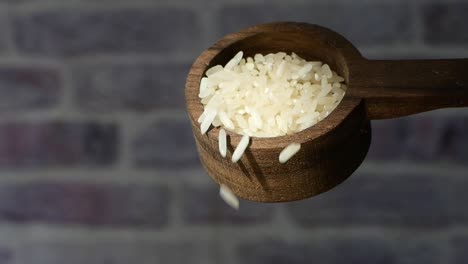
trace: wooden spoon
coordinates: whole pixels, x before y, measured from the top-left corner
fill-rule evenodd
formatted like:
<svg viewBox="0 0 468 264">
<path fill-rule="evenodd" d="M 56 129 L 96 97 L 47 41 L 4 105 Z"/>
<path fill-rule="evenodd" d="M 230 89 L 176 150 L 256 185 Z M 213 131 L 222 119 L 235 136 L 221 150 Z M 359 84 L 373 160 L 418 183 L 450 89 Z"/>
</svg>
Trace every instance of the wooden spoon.
<svg viewBox="0 0 468 264">
<path fill-rule="evenodd" d="M 370 120 L 393 118 L 441 108 L 468 106 L 468 59 L 430 60 L 368 60 L 362 56 L 356 48 L 342 36 L 328 29 L 315 25 L 284 22 L 259 25 L 226 36 L 201 54 L 190 70 L 186 84 L 186 104 L 201 161 L 210 176 L 219 184 L 226 184 L 239 197 L 249 200 L 263 202 L 280 202 L 297 200 L 307 198 L 329 190 L 348 178 L 359 166 L 365 158 L 371 142 Z M 345 78 L 348 88 L 347 93 L 337 108 L 326 118 L 312 127 L 291 135 L 272 138 L 253 138 L 246 152 L 239 162 L 233 164 L 230 157 L 241 136 L 232 132 L 228 132 L 228 156 L 222 159 L 218 149 L 218 128 L 213 128 L 204 135 L 201 135 L 198 119 L 203 111 L 203 107 L 198 97 L 200 81 L 207 69 L 218 64 L 224 65 L 239 51 L 244 51 L 244 57 L 283 51 L 289 53 L 294 52 L 307 60 L 320 60 L 330 65 L 332 69 Z M 301 143 L 301 150 L 285 164 L 280 164 L 278 160 L 279 152 L 290 143 Z"/>
</svg>

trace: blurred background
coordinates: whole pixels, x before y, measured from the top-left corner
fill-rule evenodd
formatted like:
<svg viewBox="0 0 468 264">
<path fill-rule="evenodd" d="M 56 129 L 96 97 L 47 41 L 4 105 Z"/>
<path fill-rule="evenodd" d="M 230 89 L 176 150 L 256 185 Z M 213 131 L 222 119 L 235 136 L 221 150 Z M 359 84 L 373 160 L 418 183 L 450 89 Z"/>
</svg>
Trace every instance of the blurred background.
<svg viewBox="0 0 468 264">
<path fill-rule="evenodd" d="M 200 167 L 184 106 L 184 83 L 190 65 L 201 52 L 225 34 L 259 23 L 283 20 L 315 23 L 332 28 L 349 38 L 367 58 L 394 59 L 449 58 L 468 57 L 468 1 L 338 0 L 325 1 L 197 0 L 0 0 L 0 264 L 62 264 L 237 263 L 386 263 L 468 263 L 468 109 L 455 109 L 430 112 L 400 119 L 373 122 L 373 142 L 367 160 L 349 180 L 329 192 L 308 200 L 284 204 L 261 204 L 242 201 L 238 213 L 219 200 L 217 187 Z"/>
</svg>

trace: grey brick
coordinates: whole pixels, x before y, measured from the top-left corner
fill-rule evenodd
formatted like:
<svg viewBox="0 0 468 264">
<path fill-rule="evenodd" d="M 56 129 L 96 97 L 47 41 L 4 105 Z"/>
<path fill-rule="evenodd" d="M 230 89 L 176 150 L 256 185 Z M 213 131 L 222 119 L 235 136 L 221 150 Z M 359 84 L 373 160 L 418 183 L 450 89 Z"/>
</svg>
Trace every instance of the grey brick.
<svg viewBox="0 0 468 264">
<path fill-rule="evenodd" d="M 409 237 L 395 241 L 376 236 L 359 234 L 351 236 L 347 235 L 318 236 L 303 242 L 287 242 L 276 240 L 268 240 L 245 244 L 240 245 L 236 251 L 239 261 L 236 263 L 275 264 L 289 263 L 294 264 L 317 263 L 330 264 L 347 263 L 351 264 L 370 263 L 380 264 L 429 263 L 433 264 L 440 263 L 440 251 L 433 247 L 421 247 L 419 241 L 411 241 Z M 415 248 L 429 250 L 425 252 L 418 252 L 411 250 Z"/>
<path fill-rule="evenodd" d="M 4 66 L 0 66 L 0 110 L 4 111 L 19 110 L 45 109 L 56 105 L 61 94 L 62 83 L 61 78 L 56 69 L 52 69 L 32 67 L 18 67 Z"/>
<path fill-rule="evenodd" d="M 468 179 L 459 179 L 451 183 L 450 195 L 449 196 L 450 198 L 447 204 L 447 207 L 451 216 L 451 219 L 454 224 L 462 225 L 466 225 L 468 222 L 468 210 L 466 206 L 467 205 L 463 206 L 463 202 L 468 200 L 468 194 L 466 190 L 468 186 Z M 466 172 L 465 176 L 468 175 L 468 169 L 467 167 Z M 450 168 L 447 168 L 448 173 L 450 172 Z"/>
<path fill-rule="evenodd" d="M 200 27 L 197 17 L 193 12 L 186 9 L 156 8 L 137 9 L 133 8 L 113 10 L 105 9 L 66 9 L 62 8 L 40 12 L 19 15 L 14 19 L 15 41 L 19 50 L 24 53 L 42 55 L 55 55 L 72 56 L 102 54 L 129 53 L 146 53 L 150 52 L 159 53 L 171 51 L 195 50 L 200 40 Z"/>
<path fill-rule="evenodd" d="M 9 246 L 0 245 L 0 264 L 8 264 L 13 263 L 13 255 L 14 255 L 11 248 L 7 247 Z"/>
<path fill-rule="evenodd" d="M 464 45 L 468 44 L 468 31 L 466 26 L 468 23 L 468 18 L 466 15 L 468 12 L 468 3 L 434 3 L 426 6 L 423 11 L 424 31 L 424 38 L 427 43 L 434 44 L 445 44 Z"/>
<path fill-rule="evenodd" d="M 466 213 L 466 207 L 462 200 L 453 199 L 451 193 L 457 184 L 449 175 L 399 175 L 385 176 L 366 174 L 356 174 L 339 186 L 328 192 L 307 200 L 291 203 L 286 205 L 292 219 L 300 225 L 306 227 L 329 226 L 406 226 L 416 228 L 436 228 L 445 227 L 458 221 L 453 212 L 457 210 Z M 466 182 L 462 185 L 466 187 L 468 183 Z"/>
<path fill-rule="evenodd" d="M 418 116 L 409 119 L 407 137 L 405 144 L 407 148 L 407 154 L 412 160 L 425 161 L 441 161 L 441 160 L 461 163 L 466 165 L 468 161 L 468 139 L 466 135 L 468 131 L 468 118 L 464 117 L 440 117 Z"/>
<path fill-rule="evenodd" d="M 279 241 L 263 241 L 259 242 L 242 245 L 237 249 L 237 255 L 240 260 L 236 263 L 240 263 L 251 264 L 249 263 L 261 264 L 265 263 L 272 264 L 280 264 L 284 263 L 297 264 L 301 264 L 310 263 L 314 258 L 317 253 L 314 249 L 314 247 L 296 243 L 287 244 Z M 320 263 L 328 263 L 323 258 L 320 259 Z"/>
<path fill-rule="evenodd" d="M 444 263 L 446 262 L 446 258 L 444 250 L 437 240 L 432 237 L 419 237 L 412 235 L 410 230 L 410 232 L 404 232 L 403 236 L 400 236 L 398 240 L 394 243 L 398 258 L 397 264 L 411 264 L 416 263 L 435 264 Z"/>
<path fill-rule="evenodd" d="M 106 263 L 119 264 L 137 263 L 142 264 L 165 263 L 177 264 L 194 263 L 204 263 L 209 264 L 224 263 L 216 251 L 220 247 L 213 243 L 187 242 L 149 242 L 134 240 L 135 241 L 113 242 L 98 242 L 90 241 L 87 243 L 75 243 L 71 242 L 57 243 L 28 243 L 19 249 L 21 263 L 50 264 L 60 264 L 64 263 L 73 264 L 102 264 Z"/>
<path fill-rule="evenodd" d="M 108 165 L 114 162 L 117 156 L 118 138 L 118 128 L 115 124 L 109 123 L 53 121 L 42 123 L 11 122 L 0 124 L 0 167 L 7 168 L 16 168 L 20 169 L 27 168 L 50 167 L 79 166 L 103 166 Z"/>
<path fill-rule="evenodd" d="M 158 64 L 160 65 L 148 64 L 122 64 L 118 65 L 99 65 L 78 67 L 74 69 L 75 102 L 80 109 L 101 112 L 107 112 L 111 110 L 146 111 L 162 109 L 181 109 L 184 105 L 184 93 L 185 81 L 189 67 L 188 65 Z"/>
<path fill-rule="evenodd" d="M 321 25 L 335 30 L 346 37 L 356 45 L 369 45 L 378 44 L 387 45 L 398 42 L 408 42 L 411 38 L 413 33 L 408 25 L 413 22 L 407 4 L 381 3 L 376 4 L 354 3 L 311 3 L 302 5 L 292 4 L 287 5 L 277 4 L 273 4 L 266 6 L 258 5 L 230 6 L 222 9 L 218 17 L 219 32 L 224 35 L 255 24 L 279 21 L 289 21 L 306 22 Z"/>
<path fill-rule="evenodd" d="M 163 186 L 147 186 L 110 184 L 106 185 L 95 185 L 87 183 L 71 183 L 41 182 L 37 181 L 32 183 L 0 185 L 0 221 L 19 223 L 37 222 L 49 224 L 94 226 L 123 227 L 160 228 L 168 222 L 168 214 L 169 194 L 167 188 Z"/>
<path fill-rule="evenodd" d="M 174 169 L 199 167 L 199 161 L 191 128 L 188 120 L 165 118 L 156 122 L 139 133 L 133 141 L 133 156 L 134 162 L 137 167 L 170 168 Z"/>
<path fill-rule="evenodd" d="M 464 235 L 458 235 L 449 240 L 450 256 L 450 264 L 463 264 L 468 262 L 468 236 Z"/>
<path fill-rule="evenodd" d="M 0 10 L 0 54 L 4 54 L 9 52 L 9 47 L 8 43 L 11 41 L 11 37 L 13 37 L 9 34 L 10 30 L 7 28 L 8 24 L 8 22 L 9 16 L 8 18 L 6 10 Z"/>
<path fill-rule="evenodd" d="M 468 140 L 465 136 L 468 130 L 468 118 L 460 116 L 433 116 L 423 114 L 414 116 L 391 120 L 373 121 L 373 138 L 371 147 L 369 153 L 369 158 L 375 160 L 407 160 L 421 163 L 424 162 L 449 162 L 463 164 L 468 163 Z"/>
<path fill-rule="evenodd" d="M 400 159 L 403 155 L 403 150 L 405 146 L 405 140 L 407 137 L 407 133 L 406 122 L 401 119 L 391 119 L 393 120 L 372 121 L 372 139 L 371 146 L 369 150 L 368 157 L 371 160 L 391 160 Z"/>
<path fill-rule="evenodd" d="M 249 244 L 239 247 L 237 254 L 241 260 L 239 263 L 251 264 L 280 264 L 284 263 L 299 264 L 304 264 L 313 262 L 326 264 L 343 263 L 355 264 L 364 263 L 387 264 L 395 263 L 395 256 L 389 245 L 380 240 L 369 238 L 344 239 L 336 238 L 334 239 L 327 239 L 312 241 L 305 243 L 287 243 L 275 241 L 262 241 L 261 243 Z"/>
<path fill-rule="evenodd" d="M 219 196 L 219 190 L 215 184 L 210 184 L 209 186 L 199 185 L 185 185 L 183 193 L 183 219 L 186 224 L 201 225 L 221 224 L 234 225 L 255 225 L 270 222 L 273 216 L 273 205 L 269 204 L 254 203 L 252 202 L 242 200 L 240 203 L 240 209 L 237 211 L 227 205 Z"/>
</svg>

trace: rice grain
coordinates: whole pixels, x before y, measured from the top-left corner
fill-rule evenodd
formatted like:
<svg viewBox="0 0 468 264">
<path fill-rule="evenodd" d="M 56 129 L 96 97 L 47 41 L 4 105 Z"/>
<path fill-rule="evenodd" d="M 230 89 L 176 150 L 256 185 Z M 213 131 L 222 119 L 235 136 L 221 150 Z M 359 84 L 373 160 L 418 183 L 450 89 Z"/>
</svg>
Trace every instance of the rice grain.
<svg viewBox="0 0 468 264">
<path fill-rule="evenodd" d="M 237 146 L 232 156 L 232 162 L 235 163 L 241 158 L 243 154 L 249 143 L 249 139 L 250 139 L 248 135 L 244 135 Z"/>
<path fill-rule="evenodd" d="M 226 157 L 227 149 L 227 144 L 226 133 L 224 129 L 222 127 L 219 132 L 218 145 L 219 143 L 219 150 L 222 157 L 224 158 Z"/>
<path fill-rule="evenodd" d="M 219 113 L 219 118 L 222 123 L 225 127 L 226 129 L 230 130 L 234 130 L 235 128 L 235 127 L 233 123 L 224 111 L 223 111 Z"/>
<path fill-rule="evenodd" d="M 280 163 L 284 163 L 286 162 L 292 157 L 300 150 L 301 146 L 299 143 L 293 143 L 289 145 L 284 149 L 282 150 L 279 156 L 279 161 Z"/>
<path fill-rule="evenodd" d="M 244 52 L 240 51 L 225 65 L 224 69 L 227 70 L 232 70 L 232 68 L 238 65 L 242 59 L 243 55 L 243 53 Z"/>
<path fill-rule="evenodd" d="M 230 188 L 223 184 L 221 184 L 220 187 L 220 195 L 221 197 L 228 205 L 237 210 L 239 209 L 239 201 L 237 197 L 235 196 Z"/>
<path fill-rule="evenodd" d="M 201 124 L 201 133 L 204 134 L 205 134 L 211 125 L 216 116 L 216 110 L 210 109 L 206 109 L 208 110 L 204 110 L 207 112 L 204 119 L 203 120 Z"/>
</svg>

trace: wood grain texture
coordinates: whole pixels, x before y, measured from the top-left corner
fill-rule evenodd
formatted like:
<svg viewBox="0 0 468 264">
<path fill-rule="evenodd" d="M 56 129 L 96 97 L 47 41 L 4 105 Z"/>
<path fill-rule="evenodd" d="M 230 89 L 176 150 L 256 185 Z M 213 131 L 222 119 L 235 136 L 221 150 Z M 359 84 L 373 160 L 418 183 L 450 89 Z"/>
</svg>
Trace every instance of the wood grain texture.
<svg viewBox="0 0 468 264">
<path fill-rule="evenodd" d="M 468 59 L 455 59 L 445 60 L 411 60 L 389 61 L 381 60 L 377 61 L 361 60 L 354 63 L 347 63 L 352 72 L 350 82 L 353 86 L 348 95 L 364 99 L 369 119 L 382 119 L 399 117 L 431 110 L 450 107 L 468 107 Z"/>
<path fill-rule="evenodd" d="M 440 73 L 428 74 L 432 71 L 431 66 L 413 61 L 401 62 L 370 61 L 362 57 L 356 48 L 339 34 L 319 26 L 301 23 L 281 22 L 255 26 L 226 36 L 201 54 L 194 63 L 188 75 L 185 89 L 187 109 L 201 162 L 210 176 L 219 184 L 223 183 L 230 187 L 237 196 L 248 200 L 264 202 L 280 202 L 304 199 L 331 189 L 349 177 L 361 164 L 367 153 L 371 138 L 370 119 L 395 117 L 442 107 L 466 105 L 466 77 L 457 80 L 457 75 L 463 71 L 458 67 L 460 61 L 465 66 L 466 60 L 457 61 L 449 60 L 437 66 Z M 218 64 L 224 65 L 239 51 L 243 51 L 245 56 L 252 56 L 257 53 L 294 52 L 307 60 L 320 60 L 328 64 L 343 77 L 348 85 L 348 91 L 341 103 L 327 118 L 310 128 L 291 135 L 272 138 L 252 138 L 247 151 L 238 163 L 231 163 L 231 156 L 235 147 L 239 143 L 241 136 L 228 130 L 228 156 L 222 159 L 218 149 L 218 128 L 212 128 L 205 135 L 201 135 L 197 120 L 204 110 L 198 95 L 200 81 L 207 69 Z M 278 160 L 279 152 L 290 143 L 298 143 L 302 145 L 301 150 L 285 164 L 280 164 Z M 421 71 L 418 79 L 406 71 Z M 426 73 L 430 78 L 445 77 L 432 81 L 422 79 Z M 449 90 L 441 88 L 452 82 L 456 85 Z M 440 102 L 434 99 L 439 95 L 443 95 L 444 101 Z M 429 103 L 424 103 L 426 95 L 430 96 Z M 444 69 L 448 65 L 455 71 Z M 444 91 L 449 91 L 451 95 L 445 95 Z"/>
</svg>

